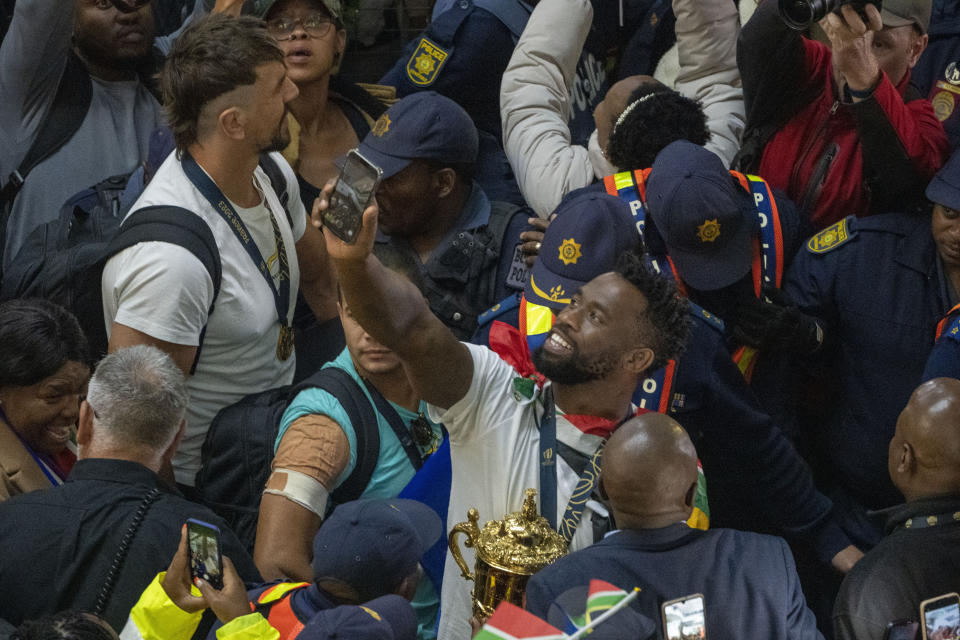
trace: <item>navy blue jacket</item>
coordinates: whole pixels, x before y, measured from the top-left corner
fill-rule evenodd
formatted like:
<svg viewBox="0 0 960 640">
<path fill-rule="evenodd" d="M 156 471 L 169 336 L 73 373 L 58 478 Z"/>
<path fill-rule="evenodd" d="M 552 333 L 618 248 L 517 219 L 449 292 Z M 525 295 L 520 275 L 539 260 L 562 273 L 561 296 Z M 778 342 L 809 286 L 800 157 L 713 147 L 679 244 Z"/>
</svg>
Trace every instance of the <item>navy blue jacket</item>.
<svg viewBox="0 0 960 640">
<path fill-rule="evenodd" d="M 776 405 L 775 415 L 796 413 L 801 409 L 818 408 L 818 415 L 799 426 L 800 446 L 812 448 L 814 466 L 822 469 L 820 479 L 867 508 L 883 508 L 902 500 L 888 477 L 887 452 L 898 415 L 919 383 L 932 344 L 937 323 L 950 308 L 928 217 L 887 214 L 858 219 L 850 217 L 814 236 L 795 258 L 787 274 L 783 290 L 802 312 L 821 319 L 826 343 L 809 363 L 818 365 L 805 373 L 818 383 L 820 396 L 763 397 L 768 407 Z M 775 383 L 762 388 L 794 389 L 800 382 L 793 377 L 801 372 L 795 356 L 780 359 L 777 367 L 760 367 L 754 377 L 773 374 Z M 876 544 L 880 531 L 863 530 L 861 543 Z M 858 512 L 856 505 L 851 505 L 850 513 Z"/>
<path fill-rule="evenodd" d="M 932 102 L 936 114 L 943 124 L 949 137 L 952 148 L 956 149 L 960 143 L 960 96 L 960 4 L 953 0 L 934 0 L 929 34 L 930 38 L 928 46 L 915 67 L 911 71 L 911 80 Z"/>
<path fill-rule="evenodd" d="M 826 562 L 851 542 L 831 517 L 831 502 L 816 489 L 808 469 L 790 442 L 763 410 L 738 369 L 724 343 L 722 322 L 698 309 L 694 309 L 692 328 L 685 352 L 676 367 L 669 412 L 690 434 L 702 463 L 706 479 L 711 525 L 763 530 L 772 527 L 786 535 L 805 538 L 815 546 L 821 559 Z M 502 301 L 497 312 L 484 314 L 473 342 L 487 345 L 490 328 L 496 320 L 517 328 L 519 307 L 514 298 Z M 639 405 L 641 386 L 633 401 Z"/>
<path fill-rule="evenodd" d="M 727 529 L 696 530 L 679 523 L 659 529 L 617 531 L 593 546 L 561 558 L 532 577 L 526 589 L 526 610 L 546 619 L 552 601 L 569 589 L 588 584 L 591 579 L 602 579 L 626 591 L 640 586 L 641 591 L 632 606 L 646 617 L 654 620 L 662 637 L 661 605 L 667 601 L 698 593 L 704 596 L 706 637 L 717 639 L 767 638 L 774 639 L 817 639 L 822 637 L 817 630 L 814 616 L 806 605 L 790 550 L 783 540 L 775 537 Z"/>
</svg>

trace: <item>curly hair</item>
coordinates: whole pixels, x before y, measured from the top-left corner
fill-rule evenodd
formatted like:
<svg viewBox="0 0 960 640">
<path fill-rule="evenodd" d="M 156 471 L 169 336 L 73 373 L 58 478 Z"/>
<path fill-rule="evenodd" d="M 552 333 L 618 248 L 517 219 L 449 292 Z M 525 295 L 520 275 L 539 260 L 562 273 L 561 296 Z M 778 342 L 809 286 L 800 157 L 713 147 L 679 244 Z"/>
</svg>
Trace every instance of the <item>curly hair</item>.
<svg viewBox="0 0 960 640">
<path fill-rule="evenodd" d="M 643 313 L 638 315 L 640 335 L 647 345 L 654 351 L 655 358 L 648 371 L 654 371 L 664 366 L 668 360 L 679 358 L 684 352 L 691 324 L 687 299 L 679 295 L 674 282 L 651 271 L 644 262 L 641 254 L 633 252 L 623 252 L 619 257 L 614 271 L 637 288 L 647 301 L 647 307 Z"/>
<path fill-rule="evenodd" d="M 710 138 L 705 116 L 700 104 L 659 83 L 650 83 L 641 86 L 631 94 L 627 109 L 612 129 L 607 147 L 607 154 L 611 162 L 622 170 L 644 169 L 650 167 L 659 151 L 675 140 L 684 139 L 703 146 Z"/>
<path fill-rule="evenodd" d="M 203 108 L 211 101 L 241 86 L 253 85 L 257 78 L 257 67 L 270 62 L 283 62 L 283 52 L 268 32 L 263 22 L 251 16 L 229 16 L 222 14 L 212 14 L 193 21 L 174 42 L 161 72 L 158 77 L 163 96 L 164 108 L 168 123 L 172 130 L 178 153 L 182 153 L 199 138 L 198 125 Z"/>
<path fill-rule="evenodd" d="M 115 640 L 116 636 L 108 629 L 105 622 L 101 622 L 91 614 L 74 611 L 67 611 L 46 616 L 36 620 L 25 622 L 10 636 L 10 640 Z"/>
</svg>

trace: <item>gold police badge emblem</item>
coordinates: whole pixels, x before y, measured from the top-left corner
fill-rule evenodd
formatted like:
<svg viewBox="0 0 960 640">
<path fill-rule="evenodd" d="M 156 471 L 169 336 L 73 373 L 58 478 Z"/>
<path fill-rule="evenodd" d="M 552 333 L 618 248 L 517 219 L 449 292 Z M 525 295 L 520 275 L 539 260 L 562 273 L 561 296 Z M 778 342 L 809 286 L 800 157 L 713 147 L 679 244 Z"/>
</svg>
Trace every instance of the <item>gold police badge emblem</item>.
<svg viewBox="0 0 960 640">
<path fill-rule="evenodd" d="M 851 234 L 848 228 L 848 220 L 846 218 L 824 229 L 809 239 L 807 243 L 808 250 L 813 253 L 824 253 L 833 249 L 845 243 L 856 234 Z"/>
<path fill-rule="evenodd" d="M 388 132 L 391 121 L 387 113 L 383 113 L 377 120 L 370 132 L 376 137 L 381 137 Z"/>
<path fill-rule="evenodd" d="M 942 122 L 947 120 L 953 113 L 955 106 L 955 99 L 954 94 L 948 91 L 939 91 L 931 101 L 935 115 Z"/>
<path fill-rule="evenodd" d="M 700 241 L 704 243 L 709 242 L 714 242 L 720 235 L 720 225 L 717 218 L 710 220 L 705 220 L 698 228 L 697 234 Z"/>
<path fill-rule="evenodd" d="M 582 257 L 581 246 L 573 237 L 568 239 L 564 239 L 559 249 L 559 258 L 565 265 L 576 264 L 578 259 Z"/>
<path fill-rule="evenodd" d="M 429 86 L 435 81 L 448 57 L 449 53 L 426 37 L 421 37 L 418 45 L 411 56 L 406 66 L 407 75 L 411 82 L 419 86 Z"/>
</svg>

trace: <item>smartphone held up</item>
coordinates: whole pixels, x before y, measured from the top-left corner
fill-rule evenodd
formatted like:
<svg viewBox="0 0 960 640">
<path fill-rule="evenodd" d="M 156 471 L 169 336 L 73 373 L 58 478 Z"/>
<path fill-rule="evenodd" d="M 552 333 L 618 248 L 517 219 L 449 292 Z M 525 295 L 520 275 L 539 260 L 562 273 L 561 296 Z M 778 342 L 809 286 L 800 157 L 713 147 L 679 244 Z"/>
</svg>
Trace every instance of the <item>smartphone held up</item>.
<svg viewBox="0 0 960 640">
<path fill-rule="evenodd" d="M 341 240 L 349 244 L 355 243 L 361 229 L 363 211 L 370 204 L 382 177 L 381 169 L 365 158 L 355 148 L 347 154 L 346 161 L 329 200 L 328 208 L 323 212 L 323 225 Z"/>
<path fill-rule="evenodd" d="M 205 581 L 218 590 L 223 588 L 223 573 L 222 556 L 219 527 L 194 519 L 187 519 L 188 550 L 191 578 L 199 578 Z"/>
</svg>

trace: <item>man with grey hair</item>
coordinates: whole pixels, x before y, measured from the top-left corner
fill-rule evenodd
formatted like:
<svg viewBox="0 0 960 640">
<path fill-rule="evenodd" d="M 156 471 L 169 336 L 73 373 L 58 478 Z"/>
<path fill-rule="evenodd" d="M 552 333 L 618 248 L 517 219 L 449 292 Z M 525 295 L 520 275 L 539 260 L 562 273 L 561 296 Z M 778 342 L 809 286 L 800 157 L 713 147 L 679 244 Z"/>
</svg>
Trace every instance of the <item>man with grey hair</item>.
<svg viewBox="0 0 960 640">
<path fill-rule="evenodd" d="M 250 557 L 227 526 L 207 508 L 187 501 L 157 474 L 175 451 L 184 430 L 184 416 L 189 399 L 183 373 L 169 356 L 155 347 L 142 345 L 119 350 L 103 359 L 90 380 L 87 399 L 81 402 L 77 436 L 78 461 L 64 485 L 49 490 L 25 494 L 0 504 L 0 613 L 0 617 L 14 624 L 69 608 L 98 612 L 117 630 L 121 629 L 138 597 L 177 549 L 182 525 L 191 517 L 220 527 L 223 554 L 231 558 L 244 581 L 259 581 L 259 575 Z"/>
</svg>

